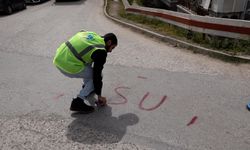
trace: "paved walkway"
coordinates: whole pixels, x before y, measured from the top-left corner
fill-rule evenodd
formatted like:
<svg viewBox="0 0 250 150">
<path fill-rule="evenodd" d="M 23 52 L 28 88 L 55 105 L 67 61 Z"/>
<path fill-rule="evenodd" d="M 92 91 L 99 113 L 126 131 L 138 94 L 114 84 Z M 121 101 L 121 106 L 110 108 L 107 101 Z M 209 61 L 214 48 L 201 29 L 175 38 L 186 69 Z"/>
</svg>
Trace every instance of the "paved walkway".
<svg viewBox="0 0 250 150">
<path fill-rule="evenodd" d="M 79 149 L 104 150 L 112 149 L 116 150 L 123 149 L 135 150 L 140 149 L 165 149 L 178 150 L 187 149 L 191 150 L 200 149 L 232 149 L 249 150 L 249 136 L 248 131 L 250 127 L 249 111 L 244 108 L 249 99 L 250 65 L 246 64 L 239 65 L 225 62 L 178 48 L 137 33 L 130 29 L 116 24 L 103 15 L 103 4 L 98 0 L 83 0 L 69 3 L 55 3 L 51 1 L 39 5 L 29 6 L 27 10 L 6 17 L 0 16 L 0 97 L 1 102 L 0 109 L 0 149 L 6 150 L 13 149 L 49 149 L 60 150 Z M 60 74 L 52 64 L 53 57 L 58 46 L 82 28 L 88 30 L 96 31 L 101 34 L 112 32 L 116 33 L 119 39 L 119 45 L 108 57 L 104 70 L 104 84 L 103 95 L 108 98 L 109 106 L 88 115 L 80 115 L 72 114 L 69 110 L 69 105 L 81 86 L 81 80 L 75 79 L 69 79 Z"/>
</svg>

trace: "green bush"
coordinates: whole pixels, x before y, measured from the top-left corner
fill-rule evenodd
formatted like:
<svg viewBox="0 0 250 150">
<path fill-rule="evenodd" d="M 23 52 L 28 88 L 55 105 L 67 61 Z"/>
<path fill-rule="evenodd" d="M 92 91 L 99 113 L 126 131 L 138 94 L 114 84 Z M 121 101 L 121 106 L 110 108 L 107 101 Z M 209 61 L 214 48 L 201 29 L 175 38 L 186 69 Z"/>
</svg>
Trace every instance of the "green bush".
<svg viewBox="0 0 250 150">
<path fill-rule="evenodd" d="M 128 0 L 129 4 L 132 5 L 134 0 Z"/>
<path fill-rule="evenodd" d="M 210 46 L 212 48 L 226 52 L 234 55 L 238 54 L 242 54 L 249 55 L 250 53 L 250 41 L 244 40 L 235 39 L 222 37 L 215 36 L 211 36 L 206 44 Z"/>
<path fill-rule="evenodd" d="M 143 6 L 144 0 L 136 0 L 136 3 L 141 6 Z"/>
</svg>

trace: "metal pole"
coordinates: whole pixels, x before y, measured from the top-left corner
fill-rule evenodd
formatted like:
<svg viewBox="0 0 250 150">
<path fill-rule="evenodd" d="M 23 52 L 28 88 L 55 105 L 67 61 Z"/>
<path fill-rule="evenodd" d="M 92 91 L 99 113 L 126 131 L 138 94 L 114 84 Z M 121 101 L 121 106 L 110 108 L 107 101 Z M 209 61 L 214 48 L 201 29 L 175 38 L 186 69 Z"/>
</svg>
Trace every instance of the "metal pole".
<svg viewBox="0 0 250 150">
<path fill-rule="evenodd" d="M 249 0 L 245 0 L 245 4 L 243 12 L 241 17 L 244 21 L 245 18 L 245 16 L 247 9 L 247 7 Z"/>
<path fill-rule="evenodd" d="M 236 0 L 234 0 L 233 5 L 232 12 L 235 13 L 235 9 L 236 5 L 235 7 L 236 3 Z"/>
</svg>

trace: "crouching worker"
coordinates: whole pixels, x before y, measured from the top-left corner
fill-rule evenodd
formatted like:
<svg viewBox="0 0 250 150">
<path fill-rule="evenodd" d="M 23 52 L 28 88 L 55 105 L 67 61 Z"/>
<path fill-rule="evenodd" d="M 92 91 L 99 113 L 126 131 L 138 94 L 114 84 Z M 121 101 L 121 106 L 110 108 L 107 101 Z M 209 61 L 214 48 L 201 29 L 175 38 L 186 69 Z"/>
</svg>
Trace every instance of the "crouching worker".
<svg viewBox="0 0 250 150">
<path fill-rule="evenodd" d="M 82 78 L 84 83 L 79 93 L 75 99 L 74 97 L 70 107 L 70 111 L 78 111 L 82 112 L 87 113 L 94 111 L 93 107 L 88 105 L 84 102 L 87 96 L 94 92 L 98 98 L 98 103 L 103 107 L 106 103 L 106 98 L 102 96 L 102 89 L 103 85 L 102 78 L 102 72 L 104 65 L 106 61 L 107 53 L 111 52 L 117 45 L 117 39 L 116 35 L 112 33 L 108 33 L 103 36 L 101 36 L 94 32 L 81 31 L 76 34 L 70 39 L 66 42 L 60 45 L 56 52 L 56 54 L 53 61 L 54 65 L 58 68 L 60 72 L 68 77 L 73 78 Z"/>
</svg>

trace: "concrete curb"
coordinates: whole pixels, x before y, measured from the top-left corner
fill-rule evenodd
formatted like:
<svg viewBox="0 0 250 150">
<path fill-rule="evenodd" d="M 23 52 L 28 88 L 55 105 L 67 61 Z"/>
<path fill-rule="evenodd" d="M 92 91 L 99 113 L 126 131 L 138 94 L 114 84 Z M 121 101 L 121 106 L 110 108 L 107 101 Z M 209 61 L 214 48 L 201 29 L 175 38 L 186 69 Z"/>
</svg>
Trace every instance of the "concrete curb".
<svg viewBox="0 0 250 150">
<path fill-rule="evenodd" d="M 110 19 L 116 22 L 117 23 L 130 28 L 131 29 L 137 32 L 145 34 L 152 37 L 157 38 L 161 40 L 185 49 L 193 51 L 194 53 L 198 53 L 208 55 L 212 57 L 221 59 L 225 61 L 241 63 L 250 63 L 250 57 L 238 56 L 231 55 L 229 54 L 214 50 L 191 44 L 192 43 L 190 43 L 173 38 L 168 36 L 162 35 L 158 33 L 151 31 L 147 29 L 142 28 L 130 23 L 125 22 L 109 15 L 107 11 L 107 5 L 108 1 L 106 0 L 105 0 L 104 11 L 105 16 Z"/>
</svg>

